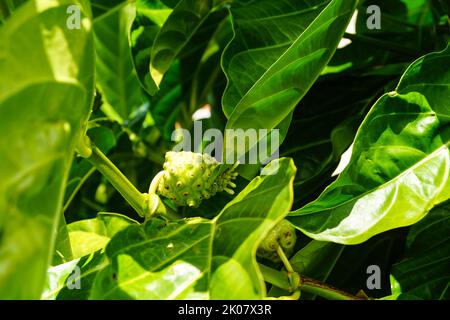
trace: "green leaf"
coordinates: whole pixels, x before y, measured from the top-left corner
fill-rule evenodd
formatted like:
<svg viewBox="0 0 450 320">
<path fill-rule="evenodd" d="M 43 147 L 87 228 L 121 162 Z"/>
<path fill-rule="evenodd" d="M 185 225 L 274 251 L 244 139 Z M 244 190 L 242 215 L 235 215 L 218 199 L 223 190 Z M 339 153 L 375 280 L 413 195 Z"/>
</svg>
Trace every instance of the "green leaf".
<svg viewBox="0 0 450 320">
<path fill-rule="evenodd" d="M 109 264 L 106 254 L 102 251 L 98 251 L 82 257 L 75 259 L 66 263 L 48 268 L 46 284 L 40 299 L 47 300 L 85 300 L 89 297 L 96 275 L 102 270 L 106 268 Z M 77 288 L 75 280 L 78 281 L 79 285 Z"/>
<path fill-rule="evenodd" d="M 208 256 L 210 249 L 212 226 L 210 221 L 200 219 L 186 220 L 170 223 L 160 219 L 152 219 L 143 226 L 137 226 L 129 227 L 112 239 L 106 249 L 106 253 L 112 262 L 111 266 L 101 272 L 96 278 L 90 299 L 165 299 L 188 298 L 195 294 L 194 287 L 208 267 Z"/>
<path fill-rule="evenodd" d="M 306 3 L 302 1 L 286 0 L 277 1 L 275 6 L 272 0 L 263 1 L 253 2 L 248 5 L 231 10 L 234 25 L 235 37 L 224 53 L 222 64 L 228 79 L 228 85 L 223 97 L 223 109 L 228 118 L 227 129 L 272 129 L 279 128 L 281 139 L 283 139 L 289 125 L 292 111 L 315 81 L 332 56 L 345 30 L 358 1 L 350 0 L 314 1 Z M 255 145 L 248 144 L 245 148 L 224 151 L 225 159 L 239 159 Z"/>
<path fill-rule="evenodd" d="M 81 220 L 72 223 L 67 226 L 73 255 L 73 258 L 78 258 L 89 254 L 104 248 L 111 238 L 120 231 L 133 224 L 137 224 L 136 221 L 126 216 L 114 213 L 99 213 L 96 218 Z"/>
<path fill-rule="evenodd" d="M 94 55 L 89 8 L 85 1 L 57 0 L 53 1 L 35 0 L 23 4 L 0 29 L 0 112 L 0 228 L 1 232 L 0 251 L 0 295 L 2 299 L 39 299 L 44 284 L 46 271 L 52 257 L 57 229 L 59 223 L 65 182 L 73 155 L 75 141 L 81 131 L 81 124 L 87 120 L 93 91 Z M 74 4 L 80 6 L 82 19 L 80 29 L 70 30 L 66 24 L 68 7 Z"/>
<path fill-rule="evenodd" d="M 216 6 L 220 4 L 224 0 L 180 0 L 159 31 L 155 38 L 151 52 L 150 73 L 156 87 L 159 88 L 164 75 L 169 69 L 174 60 L 196 32 Z"/>
<path fill-rule="evenodd" d="M 245 189 L 236 196 L 232 201 L 228 203 L 217 218 L 213 247 L 213 266 L 212 283 L 217 285 L 210 285 L 211 299 L 259 299 L 265 296 L 265 286 L 257 265 L 255 258 L 257 246 L 268 232 L 285 216 L 285 210 L 289 210 L 293 202 L 292 184 L 296 169 L 292 161 L 287 158 L 271 161 L 264 169 L 265 176 L 257 177 L 250 182 Z M 227 279 L 241 279 L 252 283 L 251 290 L 242 282 L 235 282 Z M 239 269 L 244 273 L 238 274 Z"/>
<path fill-rule="evenodd" d="M 449 254 L 450 250 L 450 225 L 449 221 L 450 217 L 450 205 L 447 203 L 435 208 L 421 221 L 412 227 L 408 235 L 407 242 L 407 247 L 404 259 L 393 266 L 392 273 L 401 293 L 410 295 L 427 300 L 435 300 L 439 299 L 446 300 L 450 299 L 450 258 Z"/>
<path fill-rule="evenodd" d="M 231 299 L 253 299 L 262 298 L 265 294 L 265 286 L 255 260 L 257 245 L 268 231 L 285 216 L 292 203 L 292 182 L 296 171 L 291 160 L 284 159 L 274 161 L 266 167 L 268 175 L 256 178 L 232 201 L 223 209 L 219 216 L 212 220 L 197 218 L 168 222 L 161 219 L 152 219 L 142 226 L 132 226 L 117 234 L 106 247 L 106 253 L 112 262 L 110 267 L 99 273 L 93 287 L 91 298 L 126 299 L 190 299 L 194 298 Z M 239 279 L 237 283 L 229 279 Z"/>
<path fill-rule="evenodd" d="M 433 206 L 450 198 L 449 168 L 450 162 L 449 146 L 450 142 L 450 110 L 446 100 L 450 94 L 450 45 L 445 51 L 427 55 L 413 63 L 405 73 L 395 92 L 384 95 L 373 107 L 359 129 L 354 144 L 352 156 L 348 165 L 336 181 L 327 188 L 317 200 L 290 214 L 290 220 L 303 232 L 316 240 L 329 241 L 346 244 L 360 243 L 381 232 L 392 229 L 413 224 L 423 218 Z"/>
<path fill-rule="evenodd" d="M 120 214 L 102 212 L 95 218 L 82 220 L 69 224 L 67 228 L 74 255 L 73 260 L 50 268 L 47 273 L 47 283 L 42 295 L 41 299 L 86 299 L 89 297 L 94 280 L 97 273 L 109 265 L 104 249 L 109 240 L 117 233 L 132 225 L 137 225 L 136 221 Z M 80 288 L 71 288 L 67 284 L 77 278 L 80 282 Z"/>
<path fill-rule="evenodd" d="M 109 14 L 103 16 L 97 19 L 94 24 L 96 55 L 96 72 L 97 83 L 105 102 L 109 105 L 108 108 L 103 108 L 105 113 L 114 119 L 127 120 L 131 113 L 139 107 L 142 103 L 141 90 L 131 57 L 131 49 L 128 38 L 131 25 L 135 15 L 135 9 L 133 5 L 129 4 Z"/>
</svg>

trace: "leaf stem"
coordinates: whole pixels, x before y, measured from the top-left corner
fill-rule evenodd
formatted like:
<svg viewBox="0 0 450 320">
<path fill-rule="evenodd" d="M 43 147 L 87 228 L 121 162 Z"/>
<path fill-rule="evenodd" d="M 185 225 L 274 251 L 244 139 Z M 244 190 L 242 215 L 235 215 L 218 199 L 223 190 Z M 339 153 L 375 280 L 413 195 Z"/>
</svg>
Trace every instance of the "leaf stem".
<svg viewBox="0 0 450 320">
<path fill-rule="evenodd" d="M 299 276 L 299 284 L 296 288 L 292 288 L 290 282 L 289 277 L 287 272 L 283 271 L 279 271 L 261 264 L 259 264 L 260 269 L 266 282 L 285 290 L 290 291 L 297 289 L 310 293 L 315 294 L 327 299 L 334 300 L 364 300 L 364 299 L 348 293 L 337 289 L 319 281 L 306 277 L 302 275 Z"/>
<path fill-rule="evenodd" d="M 137 212 L 141 217 L 145 217 L 147 219 L 156 214 L 162 215 L 172 220 L 177 220 L 181 218 L 174 210 L 168 206 L 166 206 L 156 194 L 151 194 L 141 193 L 111 161 L 103 152 L 94 145 L 84 146 L 91 149 L 90 156 L 85 158 L 99 171 L 100 171 L 113 186 Z"/>
<path fill-rule="evenodd" d="M 148 209 L 148 203 L 149 199 L 147 195 L 140 192 L 136 188 L 110 160 L 107 156 L 102 153 L 96 146 L 92 146 L 92 154 L 86 159 L 96 167 L 125 199 L 136 211 L 142 217 L 146 216 Z"/>
<path fill-rule="evenodd" d="M 292 267 L 287 256 L 286 255 L 283 249 L 279 244 L 277 248 L 277 253 L 286 269 L 288 273 L 293 273 L 295 272 Z"/>
<path fill-rule="evenodd" d="M 289 280 L 287 275 L 286 272 L 276 270 L 265 265 L 261 264 L 259 264 L 259 266 L 260 270 L 263 275 L 265 281 L 279 288 L 283 289 L 288 290 L 290 286 Z"/>
<path fill-rule="evenodd" d="M 321 282 L 307 277 L 301 276 L 302 282 L 300 289 L 307 292 L 318 295 L 324 298 L 331 300 L 366 300 L 362 298 L 348 293 L 337 289 Z"/>
</svg>

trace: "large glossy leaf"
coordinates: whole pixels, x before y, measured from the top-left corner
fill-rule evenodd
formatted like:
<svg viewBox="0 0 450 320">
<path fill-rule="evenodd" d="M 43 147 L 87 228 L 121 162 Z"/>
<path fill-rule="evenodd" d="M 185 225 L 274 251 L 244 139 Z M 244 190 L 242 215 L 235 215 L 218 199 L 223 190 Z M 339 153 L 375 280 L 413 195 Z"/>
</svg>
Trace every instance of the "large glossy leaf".
<svg viewBox="0 0 450 320">
<path fill-rule="evenodd" d="M 143 226 L 136 226 L 128 228 L 114 237 L 107 247 L 106 252 L 112 263 L 108 268 L 99 273 L 95 281 L 90 299 L 161 299 L 194 298 L 197 292 L 205 291 L 204 287 L 196 290 L 195 286 L 209 267 L 208 258 L 210 250 L 211 236 L 213 225 L 209 220 L 196 219 L 169 223 L 161 219 L 153 219 Z"/>
<path fill-rule="evenodd" d="M 396 282 L 399 286 L 402 294 L 412 295 L 418 298 L 427 299 L 442 299 L 446 300 L 450 299 L 450 258 L 449 254 L 450 250 L 450 225 L 449 221 L 450 217 L 450 205 L 447 203 L 432 210 L 427 217 L 412 227 L 408 235 L 407 242 L 407 248 L 404 260 L 394 265 L 392 273 Z"/>
<path fill-rule="evenodd" d="M 223 97 L 223 109 L 228 118 L 227 129 L 281 129 L 281 139 L 286 133 L 292 111 L 317 78 L 330 59 L 351 17 L 357 2 L 352 0 L 314 1 L 300 1 L 282 0 L 275 2 L 268 0 L 255 2 L 231 10 L 235 32 L 235 36 L 223 56 L 223 67 L 228 79 L 228 85 Z M 225 159 L 240 159 L 255 144 L 249 144 L 244 148 L 240 147 L 233 150 L 224 150 Z"/>
<path fill-rule="evenodd" d="M 130 227 L 117 234 L 106 248 L 106 252 L 112 263 L 110 267 L 98 274 L 90 298 L 167 299 L 206 298 L 217 299 L 254 299 L 264 297 L 265 287 L 255 261 L 256 246 L 265 234 L 286 214 L 292 203 L 292 183 L 295 171 L 292 161 L 285 159 L 273 161 L 266 168 L 271 175 L 256 178 L 232 201 L 223 209 L 219 216 L 212 220 L 197 218 L 169 222 L 159 219 L 152 219 L 144 225 Z"/>
<path fill-rule="evenodd" d="M 292 213 L 290 219 L 299 229 L 309 236 L 316 239 L 348 244 L 360 243 L 377 234 L 387 230 L 413 224 L 423 218 L 434 205 L 444 201 L 450 197 L 449 169 L 450 163 L 449 145 L 450 141 L 450 110 L 447 100 L 450 95 L 450 47 L 443 52 L 430 54 L 414 62 L 405 73 L 395 92 L 384 95 L 374 106 L 362 124 L 355 139 L 351 160 L 346 168 L 334 183 L 329 186 L 317 200 Z"/>
<path fill-rule="evenodd" d="M 81 125 L 88 116 L 93 89 L 94 54 L 88 6 L 85 1 L 71 1 L 65 0 L 53 1 L 33 0 L 22 5 L 0 29 L 0 118 L 0 228 L 1 232 L 0 251 L 0 297 L 5 298 L 39 299 L 44 282 L 46 269 L 51 260 L 63 197 L 64 185 L 72 159 L 75 140 L 80 133 Z M 67 7 L 74 4 L 81 8 L 82 20 L 79 30 L 71 30 L 66 27 Z"/>
<path fill-rule="evenodd" d="M 26 2 L 0 29 L 0 98 L 0 169 L 1 174 L 0 191 L 0 222 L 1 236 L 0 259 L 0 297 L 5 298 L 39 298 L 44 282 L 46 269 L 51 260 L 59 219 L 65 180 L 73 154 L 75 138 L 79 135 L 81 123 L 87 119 L 93 88 L 93 49 L 88 10 L 84 1 L 36 1 Z M 67 29 L 66 22 L 67 17 L 66 8 L 75 3 L 82 9 L 82 19 L 81 29 L 75 31 Z"/>
<path fill-rule="evenodd" d="M 111 117 L 120 121 L 127 120 L 131 112 L 138 108 L 142 103 L 141 90 L 136 73 L 134 69 L 131 57 L 131 50 L 128 37 L 131 25 L 135 15 L 135 11 L 134 6 L 129 4 L 109 14 L 104 15 L 96 20 L 94 24 L 96 55 L 96 79 L 98 86 L 101 90 L 103 99 L 109 106 L 104 110 Z"/>
<path fill-rule="evenodd" d="M 257 246 L 267 232 L 273 228 L 285 215 L 284 211 L 292 206 L 293 196 L 292 184 L 296 169 L 292 161 L 286 157 L 270 162 L 265 168 L 265 176 L 253 179 L 242 192 L 226 205 L 216 220 L 213 248 L 213 264 L 210 291 L 211 299 L 252 299 L 265 297 L 265 286 L 256 264 L 255 256 Z"/>
</svg>

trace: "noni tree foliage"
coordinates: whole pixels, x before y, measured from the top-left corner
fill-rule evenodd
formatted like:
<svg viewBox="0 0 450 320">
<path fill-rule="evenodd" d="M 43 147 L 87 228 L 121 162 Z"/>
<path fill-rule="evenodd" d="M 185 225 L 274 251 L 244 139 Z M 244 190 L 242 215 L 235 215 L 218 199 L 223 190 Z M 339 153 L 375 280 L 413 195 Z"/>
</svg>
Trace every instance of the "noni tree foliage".
<svg viewBox="0 0 450 320">
<path fill-rule="evenodd" d="M 0 0 L 0 299 L 426 299 L 450 299 L 450 7 L 447 0 Z"/>
</svg>

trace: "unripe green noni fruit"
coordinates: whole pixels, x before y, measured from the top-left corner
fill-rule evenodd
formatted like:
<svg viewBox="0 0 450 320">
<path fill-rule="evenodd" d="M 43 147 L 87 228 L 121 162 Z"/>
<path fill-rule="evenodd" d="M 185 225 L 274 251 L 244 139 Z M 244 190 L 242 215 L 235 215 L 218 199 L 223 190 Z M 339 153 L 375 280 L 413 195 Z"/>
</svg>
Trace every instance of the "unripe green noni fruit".
<svg viewBox="0 0 450 320">
<path fill-rule="evenodd" d="M 266 236 L 259 246 L 257 250 L 257 256 L 276 262 L 280 261 L 279 255 L 277 254 L 277 250 L 278 246 L 282 246 L 281 247 L 288 258 L 293 252 L 297 237 L 296 236 L 295 228 L 286 220 L 284 219 L 277 224 Z"/>
<path fill-rule="evenodd" d="M 172 200 L 179 206 L 184 206 L 197 207 L 203 199 L 207 199 L 213 196 L 217 193 L 223 191 L 233 194 L 232 188 L 236 186 L 232 181 L 237 175 L 233 167 L 220 174 L 219 173 L 220 164 L 217 160 L 207 154 L 203 154 L 183 151 L 179 152 L 166 152 L 163 175 L 158 184 L 157 193 Z"/>
</svg>

